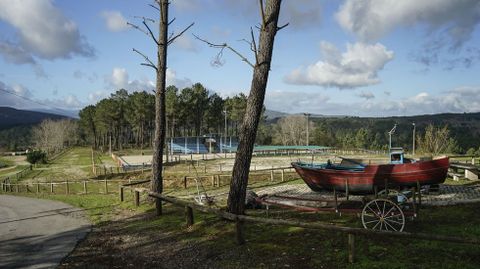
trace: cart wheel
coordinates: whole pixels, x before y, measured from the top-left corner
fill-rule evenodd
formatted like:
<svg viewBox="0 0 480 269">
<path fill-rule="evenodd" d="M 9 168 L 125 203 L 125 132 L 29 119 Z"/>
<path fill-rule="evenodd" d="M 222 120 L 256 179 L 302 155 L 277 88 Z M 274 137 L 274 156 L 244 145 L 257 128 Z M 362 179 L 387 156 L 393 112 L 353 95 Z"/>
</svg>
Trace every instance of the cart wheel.
<svg viewBox="0 0 480 269">
<path fill-rule="evenodd" d="M 403 193 L 397 190 L 393 189 L 384 189 L 378 192 L 378 194 L 379 197 L 387 197 L 396 196 L 397 198 L 397 202 L 400 204 L 405 203 L 407 202 L 409 198 Z"/>
<path fill-rule="evenodd" d="M 364 228 L 369 229 L 375 230 L 394 231 L 403 231 L 405 224 L 405 218 L 404 214 L 402 210 L 398 205 L 391 201 L 386 199 L 374 199 L 365 205 L 362 211 L 362 223 Z"/>
</svg>

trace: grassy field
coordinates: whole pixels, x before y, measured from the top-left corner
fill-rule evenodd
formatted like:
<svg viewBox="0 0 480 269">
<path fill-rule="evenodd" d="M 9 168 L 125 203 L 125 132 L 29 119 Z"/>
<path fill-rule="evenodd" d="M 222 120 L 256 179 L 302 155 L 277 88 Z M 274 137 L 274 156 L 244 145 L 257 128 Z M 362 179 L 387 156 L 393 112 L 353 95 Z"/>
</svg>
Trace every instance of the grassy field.
<svg viewBox="0 0 480 269">
<path fill-rule="evenodd" d="M 92 232 L 63 263 L 60 268 L 111 267 L 122 268 L 131 263 L 131 267 L 174 268 L 480 268 L 480 247 L 443 242 L 360 236 L 356 236 L 356 261 L 353 265 L 347 262 L 347 234 L 301 228 L 250 223 L 245 226 L 246 244 L 241 246 L 235 243 L 235 225 L 212 215 L 195 212 L 195 223 L 191 228 L 185 225 L 184 209 L 168 204 L 164 205 L 164 215 L 158 218 L 153 215 L 153 206 L 145 194 L 141 197 L 142 205 L 136 209 L 133 204 L 133 193 L 127 190 L 124 203 L 119 203 L 117 183 L 110 182 L 108 186 L 110 194 L 65 195 L 65 187 L 57 186 L 54 195 L 48 193 L 48 185 L 42 194 L 29 193 L 30 196 L 62 201 L 84 209 L 96 227 Z M 407 222 L 406 231 L 455 236 L 480 238 L 480 203 L 460 206 L 423 208 L 418 219 Z M 195 170 L 191 164 L 182 163 L 166 169 L 165 194 L 183 196 L 195 194 L 197 189 L 193 180 L 188 180 L 188 187 L 183 189 L 183 175 L 202 175 L 201 165 L 215 167 L 226 160 L 201 161 Z M 91 151 L 85 148 L 76 148 L 60 156 L 47 166 L 43 175 L 61 180 L 69 172 L 90 167 Z M 360 219 L 354 215 L 348 215 L 300 213 L 281 209 L 272 209 L 268 217 L 313 222 L 319 221 L 352 227 L 361 227 Z M 249 188 L 254 189 L 282 184 L 304 184 L 295 173 L 286 174 L 284 183 L 280 182 L 279 173 L 275 174 L 275 182 L 270 182 L 270 173 L 250 175 Z M 227 179 L 222 180 L 220 187 L 213 187 L 209 178 L 200 180 L 209 195 L 225 197 L 229 187 Z M 280 163 L 290 159 L 278 156 L 253 159 L 257 164 Z M 104 193 L 104 181 L 89 186 L 89 192 Z M 82 193 L 83 187 L 81 183 L 70 185 L 71 192 Z M 265 210 L 249 210 L 246 214 L 265 217 Z M 97 160 L 107 163 L 112 159 L 107 155 L 96 155 Z M 226 201 L 218 198 L 217 205 L 223 207 Z M 149 174 L 137 175 L 137 179 L 145 178 Z M 455 184 L 471 183 L 466 181 L 459 181 Z M 109 179 L 119 179 L 113 176 Z"/>
</svg>

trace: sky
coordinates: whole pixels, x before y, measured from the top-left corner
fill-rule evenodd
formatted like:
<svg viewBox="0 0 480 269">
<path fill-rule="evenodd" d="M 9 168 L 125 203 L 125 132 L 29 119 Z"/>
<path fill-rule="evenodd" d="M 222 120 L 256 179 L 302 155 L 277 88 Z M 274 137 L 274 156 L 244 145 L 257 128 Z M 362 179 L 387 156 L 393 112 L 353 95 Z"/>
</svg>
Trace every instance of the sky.
<svg viewBox="0 0 480 269">
<path fill-rule="evenodd" d="M 278 25 L 289 25 L 277 32 L 265 101 L 267 109 L 291 113 L 310 113 L 328 115 L 370 116 L 402 116 L 451 112 L 480 112 L 480 0 L 322 0 L 283 0 Z M 158 12 L 150 6 L 155 1 L 143 0 L 0 0 L 0 105 L 24 109 L 54 109 L 77 110 L 95 103 L 121 88 L 130 91 L 154 91 L 155 79 L 154 69 L 140 64 L 145 61 L 133 48 L 155 61 L 155 45 L 150 37 L 126 23 L 143 26 L 141 16 L 158 20 Z M 252 28 L 258 42 L 258 26 L 261 19 L 258 0 L 171 0 L 169 16 L 174 20 L 169 30 L 174 36 L 193 22 L 194 26 L 168 47 L 167 84 L 176 86 L 181 89 L 198 82 L 202 84 L 211 92 L 226 97 L 249 92 L 253 69 L 233 53 L 212 48 L 195 38 L 194 34 L 213 43 L 226 43 L 251 61 L 255 59 L 249 45 Z M 155 23 L 149 23 L 153 31 L 157 30 Z"/>
</svg>

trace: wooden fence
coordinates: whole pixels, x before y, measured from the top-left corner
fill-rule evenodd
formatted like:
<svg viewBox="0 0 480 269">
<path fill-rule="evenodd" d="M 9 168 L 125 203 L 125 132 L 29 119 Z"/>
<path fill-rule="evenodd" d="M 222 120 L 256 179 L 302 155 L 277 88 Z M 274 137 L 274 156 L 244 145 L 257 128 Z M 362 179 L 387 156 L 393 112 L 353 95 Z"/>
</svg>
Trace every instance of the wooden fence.
<svg viewBox="0 0 480 269">
<path fill-rule="evenodd" d="M 13 192 L 18 193 L 22 192 L 31 193 L 39 193 L 62 194 L 87 194 L 91 193 L 102 194 L 116 193 L 117 185 L 121 185 L 127 183 L 134 183 L 139 181 L 121 180 L 109 180 L 106 179 L 102 180 L 65 181 L 60 182 L 56 181 L 46 182 L 19 182 L 13 183 L 9 180 L 0 181 L 0 191 L 5 192 Z"/>
<path fill-rule="evenodd" d="M 355 235 L 361 235 L 367 238 L 371 236 L 386 236 L 399 238 L 424 240 L 431 241 L 441 241 L 475 245 L 480 247 L 480 238 L 469 238 L 421 233 L 400 232 L 371 230 L 360 228 L 354 228 L 334 225 L 320 222 L 308 223 L 300 221 L 286 220 L 265 218 L 243 215 L 238 215 L 226 212 L 220 209 L 198 205 L 194 203 L 150 191 L 149 196 L 153 197 L 162 201 L 171 203 L 185 208 L 185 212 L 186 224 L 190 226 L 194 223 L 194 218 L 193 209 L 206 213 L 214 214 L 224 219 L 235 222 L 235 237 L 238 244 L 245 244 L 244 226 L 246 222 L 250 222 L 306 228 L 307 229 L 320 229 L 330 231 L 346 233 L 348 237 L 348 261 L 353 264 L 355 257 Z"/>
</svg>

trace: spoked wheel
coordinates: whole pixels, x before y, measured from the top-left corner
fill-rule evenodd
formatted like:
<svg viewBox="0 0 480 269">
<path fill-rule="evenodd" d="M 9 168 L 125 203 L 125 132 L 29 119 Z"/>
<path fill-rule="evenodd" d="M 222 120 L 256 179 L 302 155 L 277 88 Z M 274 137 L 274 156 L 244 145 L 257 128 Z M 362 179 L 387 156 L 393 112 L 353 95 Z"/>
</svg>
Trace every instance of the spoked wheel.
<svg viewBox="0 0 480 269">
<path fill-rule="evenodd" d="M 363 209 L 361 215 L 363 227 L 367 229 L 389 231 L 403 231 L 405 224 L 405 218 L 404 214 L 402 210 L 398 205 L 391 201 L 386 199 L 374 199 L 366 204 Z"/>
</svg>

